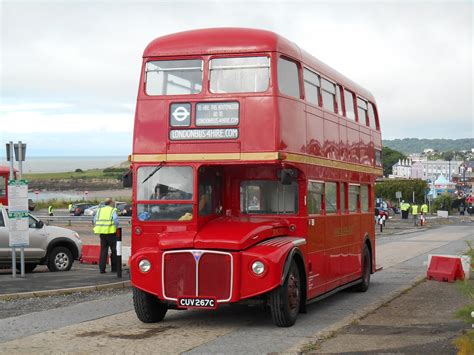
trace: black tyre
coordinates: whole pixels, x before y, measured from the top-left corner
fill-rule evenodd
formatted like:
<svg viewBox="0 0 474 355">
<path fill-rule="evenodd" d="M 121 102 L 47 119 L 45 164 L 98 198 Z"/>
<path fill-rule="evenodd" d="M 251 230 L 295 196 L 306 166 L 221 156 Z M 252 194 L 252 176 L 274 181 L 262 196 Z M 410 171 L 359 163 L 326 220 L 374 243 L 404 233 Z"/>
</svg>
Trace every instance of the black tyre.
<svg viewBox="0 0 474 355">
<path fill-rule="evenodd" d="M 272 316 L 275 325 L 282 327 L 291 327 L 295 322 L 298 316 L 301 300 L 301 282 L 298 268 L 294 260 L 291 263 L 290 269 L 283 285 L 272 291 L 269 296 L 269 303 Z"/>
<path fill-rule="evenodd" d="M 168 308 L 167 304 L 163 302 L 155 296 L 137 288 L 133 287 L 133 300 L 135 312 L 139 320 L 145 323 L 153 323 L 161 321 L 165 316 L 167 312 Z"/>
<path fill-rule="evenodd" d="M 370 285 L 371 269 L 372 268 L 371 255 L 367 245 L 364 248 L 362 262 L 362 273 L 361 278 L 362 282 L 359 284 L 355 286 L 354 290 L 358 292 L 366 292 L 368 289 Z"/>
<path fill-rule="evenodd" d="M 48 262 L 47 266 L 49 271 L 53 272 L 64 271 L 68 271 L 71 269 L 73 262 L 73 257 L 71 252 L 68 248 L 64 247 L 56 247 L 51 250 L 48 258 Z"/>
</svg>

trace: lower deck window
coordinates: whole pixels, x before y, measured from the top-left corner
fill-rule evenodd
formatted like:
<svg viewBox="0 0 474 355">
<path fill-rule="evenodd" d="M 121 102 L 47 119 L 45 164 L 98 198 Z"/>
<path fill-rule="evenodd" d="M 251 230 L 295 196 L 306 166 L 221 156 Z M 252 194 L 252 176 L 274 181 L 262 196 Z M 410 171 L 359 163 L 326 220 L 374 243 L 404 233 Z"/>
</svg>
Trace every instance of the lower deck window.
<svg viewBox="0 0 474 355">
<path fill-rule="evenodd" d="M 140 221 L 188 221 L 192 219 L 193 205 L 191 204 L 137 204 L 137 216 Z"/>
<path fill-rule="evenodd" d="M 279 181 L 257 180 L 250 181 L 243 181 L 240 186 L 241 204 L 241 213 L 250 214 L 293 214 L 298 212 L 298 204 L 297 183 L 293 181 L 291 185 L 282 185 Z"/>
</svg>

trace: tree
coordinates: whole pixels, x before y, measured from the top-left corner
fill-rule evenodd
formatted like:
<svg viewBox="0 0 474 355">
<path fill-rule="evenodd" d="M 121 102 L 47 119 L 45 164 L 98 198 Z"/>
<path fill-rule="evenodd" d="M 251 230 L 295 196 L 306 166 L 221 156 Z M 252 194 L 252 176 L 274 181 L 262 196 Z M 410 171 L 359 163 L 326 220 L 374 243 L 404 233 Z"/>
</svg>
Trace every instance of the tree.
<svg viewBox="0 0 474 355">
<path fill-rule="evenodd" d="M 389 176 L 392 172 L 392 166 L 396 163 L 401 159 L 405 159 L 407 158 L 405 155 L 398 151 L 392 149 L 388 147 L 383 147 L 382 149 L 383 165 L 383 172 L 384 176 Z"/>
<path fill-rule="evenodd" d="M 385 200 L 396 201 L 396 192 L 399 191 L 403 194 L 401 199 L 411 203 L 413 198 L 413 191 L 415 194 L 415 203 L 423 203 L 425 194 L 428 189 L 428 185 L 426 181 L 419 179 L 412 179 L 408 180 L 402 179 L 389 179 L 379 182 L 377 182 L 375 188 L 376 197 L 381 197 Z"/>
</svg>

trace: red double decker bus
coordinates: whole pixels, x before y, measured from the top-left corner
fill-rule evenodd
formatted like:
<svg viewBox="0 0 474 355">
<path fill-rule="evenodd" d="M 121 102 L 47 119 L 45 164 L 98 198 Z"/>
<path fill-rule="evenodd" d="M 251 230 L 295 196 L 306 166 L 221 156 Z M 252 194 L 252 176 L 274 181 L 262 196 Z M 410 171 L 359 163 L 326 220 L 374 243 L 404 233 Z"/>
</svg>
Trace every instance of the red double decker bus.
<svg viewBox="0 0 474 355">
<path fill-rule="evenodd" d="M 252 299 L 267 303 L 276 326 L 292 326 L 299 312 L 305 312 L 307 304 L 343 288 L 352 287 L 359 291 L 366 291 L 375 268 L 374 181 L 381 172 L 381 133 L 374 97 L 367 91 L 277 34 L 263 30 L 218 28 L 198 30 L 169 35 L 152 41 L 144 51 L 134 126 L 133 153 L 130 157 L 133 176 L 132 256 L 130 264 L 136 314 L 143 323 L 161 321 L 169 308 L 211 308 Z"/>
</svg>

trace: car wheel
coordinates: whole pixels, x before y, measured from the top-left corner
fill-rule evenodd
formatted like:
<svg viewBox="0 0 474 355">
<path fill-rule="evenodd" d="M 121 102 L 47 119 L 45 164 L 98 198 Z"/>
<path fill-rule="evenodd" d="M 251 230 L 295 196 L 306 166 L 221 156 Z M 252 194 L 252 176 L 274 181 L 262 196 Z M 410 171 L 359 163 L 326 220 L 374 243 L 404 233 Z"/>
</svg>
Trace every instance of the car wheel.
<svg viewBox="0 0 474 355">
<path fill-rule="evenodd" d="M 163 302 L 155 296 L 137 288 L 133 287 L 133 300 L 135 312 L 139 320 L 145 323 L 153 323 L 161 321 L 165 316 L 167 312 L 168 308 L 167 304 Z"/>
<path fill-rule="evenodd" d="M 298 268 L 294 260 L 291 263 L 290 269 L 283 285 L 274 290 L 270 294 L 269 301 L 272 317 L 275 324 L 280 327 L 291 327 L 296 321 L 299 311 L 301 299 L 301 282 Z"/>
<path fill-rule="evenodd" d="M 48 268 L 51 272 L 64 271 L 68 271 L 71 269 L 73 262 L 73 257 L 71 252 L 68 248 L 64 247 L 55 247 L 51 252 L 48 259 Z"/>
<path fill-rule="evenodd" d="M 370 285 L 371 269 L 371 257 L 370 252 L 367 246 L 368 245 L 365 245 L 363 254 L 362 265 L 361 283 L 355 286 L 354 290 L 358 292 L 366 292 L 368 289 Z"/>
</svg>

